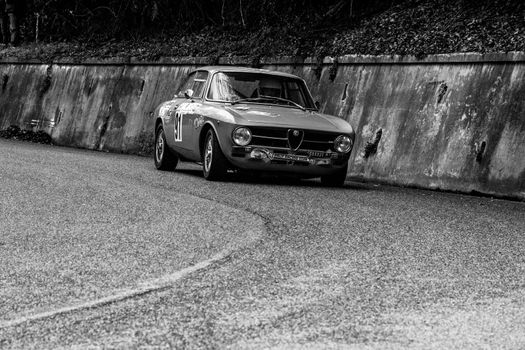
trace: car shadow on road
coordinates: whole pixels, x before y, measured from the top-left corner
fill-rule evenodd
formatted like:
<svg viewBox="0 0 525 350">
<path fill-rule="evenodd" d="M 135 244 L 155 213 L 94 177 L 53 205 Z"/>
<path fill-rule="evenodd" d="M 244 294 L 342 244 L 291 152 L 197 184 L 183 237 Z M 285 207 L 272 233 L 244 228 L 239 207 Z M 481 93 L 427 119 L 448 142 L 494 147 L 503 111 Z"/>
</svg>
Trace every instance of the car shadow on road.
<svg viewBox="0 0 525 350">
<path fill-rule="evenodd" d="M 371 184 L 346 180 L 344 187 L 331 187 L 322 185 L 318 178 L 314 179 L 300 179 L 296 177 L 287 175 L 262 175 L 250 173 L 239 173 L 233 172 L 228 174 L 222 181 L 228 183 L 236 183 L 260 185 L 284 186 L 288 187 L 293 186 L 297 187 L 320 188 L 344 190 L 372 190 L 378 186 Z M 178 173 L 201 178 L 205 181 L 203 177 L 202 170 L 198 169 L 177 169 L 176 172 Z"/>
</svg>

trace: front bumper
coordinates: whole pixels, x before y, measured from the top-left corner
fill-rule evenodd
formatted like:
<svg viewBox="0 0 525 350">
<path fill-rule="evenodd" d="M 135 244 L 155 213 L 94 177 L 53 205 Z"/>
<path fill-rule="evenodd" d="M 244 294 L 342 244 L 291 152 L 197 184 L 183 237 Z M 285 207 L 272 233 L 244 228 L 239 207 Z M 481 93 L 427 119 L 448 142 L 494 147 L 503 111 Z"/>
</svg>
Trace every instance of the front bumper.
<svg viewBox="0 0 525 350">
<path fill-rule="evenodd" d="M 276 149 L 253 146 L 240 147 L 234 145 L 228 158 L 233 165 L 244 170 L 253 170 L 265 172 L 277 172 L 290 173 L 311 176 L 320 176 L 332 174 L 336 172 L 348 164 L 349 154 L 341 154 L 336 152 L 304 151 L 291 152 L 280 149 Z"/>
</svg>

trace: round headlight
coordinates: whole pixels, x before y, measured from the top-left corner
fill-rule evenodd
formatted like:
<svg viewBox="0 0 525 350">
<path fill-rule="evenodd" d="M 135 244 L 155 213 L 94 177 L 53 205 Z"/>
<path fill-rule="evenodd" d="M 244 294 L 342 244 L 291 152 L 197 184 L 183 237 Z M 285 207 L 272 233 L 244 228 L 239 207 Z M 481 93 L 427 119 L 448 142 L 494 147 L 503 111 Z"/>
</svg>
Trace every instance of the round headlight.
<svg viewBox="0 0 525 350">
<path fill-rule="evenodd" d="M 345 135 L 340 135 L 335 139 L 334 143 L 334 147 L 337 152 L 346 153 L 350 152 L 352 148 L 353 144 L 353 142 L 350 137 L 349 137 Z"/>
<path fill-rule="evenodd" d="M 244 146 L 248 145 L 251 141 L 252 137 L 252 133 L 251 132 L 248 128 L 244 127 L 240 127 L 236 129 L 235 129 L 232 136 L 234 143 L 240 146 Z"/>
</svg>

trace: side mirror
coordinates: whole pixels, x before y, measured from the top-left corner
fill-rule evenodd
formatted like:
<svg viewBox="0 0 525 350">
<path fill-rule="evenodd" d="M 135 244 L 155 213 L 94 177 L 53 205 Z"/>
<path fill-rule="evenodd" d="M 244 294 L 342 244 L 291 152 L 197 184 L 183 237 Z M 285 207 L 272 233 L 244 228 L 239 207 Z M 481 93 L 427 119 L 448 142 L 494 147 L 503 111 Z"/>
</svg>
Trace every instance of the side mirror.
<svg viewBox="0 0 525 350">
<path fill-rule="evenodd" d="M 317 109 L 320 110 L 321 105 L 319 101 L 315 101 L 315 103 L 314 104 Z"/>
<path fill-rule="evenodd" d="M 185 98 L 190 99 L 192 99 L 194 92 L 192 89 L 189 89 L 185 91 L 184 94 Z"/>
</svg>

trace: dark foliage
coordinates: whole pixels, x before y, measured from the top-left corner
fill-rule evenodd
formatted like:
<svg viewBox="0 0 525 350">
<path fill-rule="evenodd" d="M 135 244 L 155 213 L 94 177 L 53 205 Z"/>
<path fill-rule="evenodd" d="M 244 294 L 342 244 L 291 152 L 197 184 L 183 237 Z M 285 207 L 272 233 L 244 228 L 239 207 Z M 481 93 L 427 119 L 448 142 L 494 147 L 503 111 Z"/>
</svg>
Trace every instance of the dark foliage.
<svg viewBox="0 0 525 350">
<path fill-rule="evenodd" d="M 89 38 L 104 37 L 119 37 L 147 33 L 156 33 L 171 34 L 183 31 L 198 31 L 210 26 L 223 30 L 235 28 L 270 30 L 276 27 L 315 27 L 320 28 L 358 18 L 388 8 L 401 0 L 327 0 L 323 1 L 305 0 L 280 1 L 276 0 L 182 0 L 178 1 L 166 0 L 35 0 L 28 7 L 26 12 L 29 16 L 25 32 L 44 40 L 56 40 L 83 37 Z"/>
<path fill-rule="evenodd" d="M 338 33 L 331 47 L 332 54 L 356 53 L 369 54 L 392 54 L 424 56 L 428 54 L 458 52 L 494 52 L 523 51 L 525 47 L 525 2 L 505 0 L 467 0 L 449 1 L 428 0 L 424 1 L 408 1 L 387 10 L 378 16 L 365 20 L 356 28 Z M 370 37 L 374 40 L 365 40 Z"/>
<path fill-rule="evenodd" d="M 23 30 L 26 43 L 39 42 L 23 52 L 13 51 L 1 54 L 29 58 L 48 59 L 67 57 L 80 60 L 86 58 L 133 57 L 150 61 L 165 56 L 203 56 L 214 57 L 236 55 L 252 56 L 256 62 L 259 57 L 284 55 L 315 56 L 353 54 L 411 54 L 419 56 L 436 53 L 469 52 L 525 51 L 525 0 L 295 0 L 284 1 L 272 0 L 34 0 L 26 6 Z"/>
<path fill-rule="evenodd" d="M 0 138 L 28 141 L 36 143 L 45 144 L 53 144 L 53 141 L 49 135 L 42 131 L 23 130 L 16 126 L 11 126 L 4 130 L 0 130 Z"/>
</svg>

